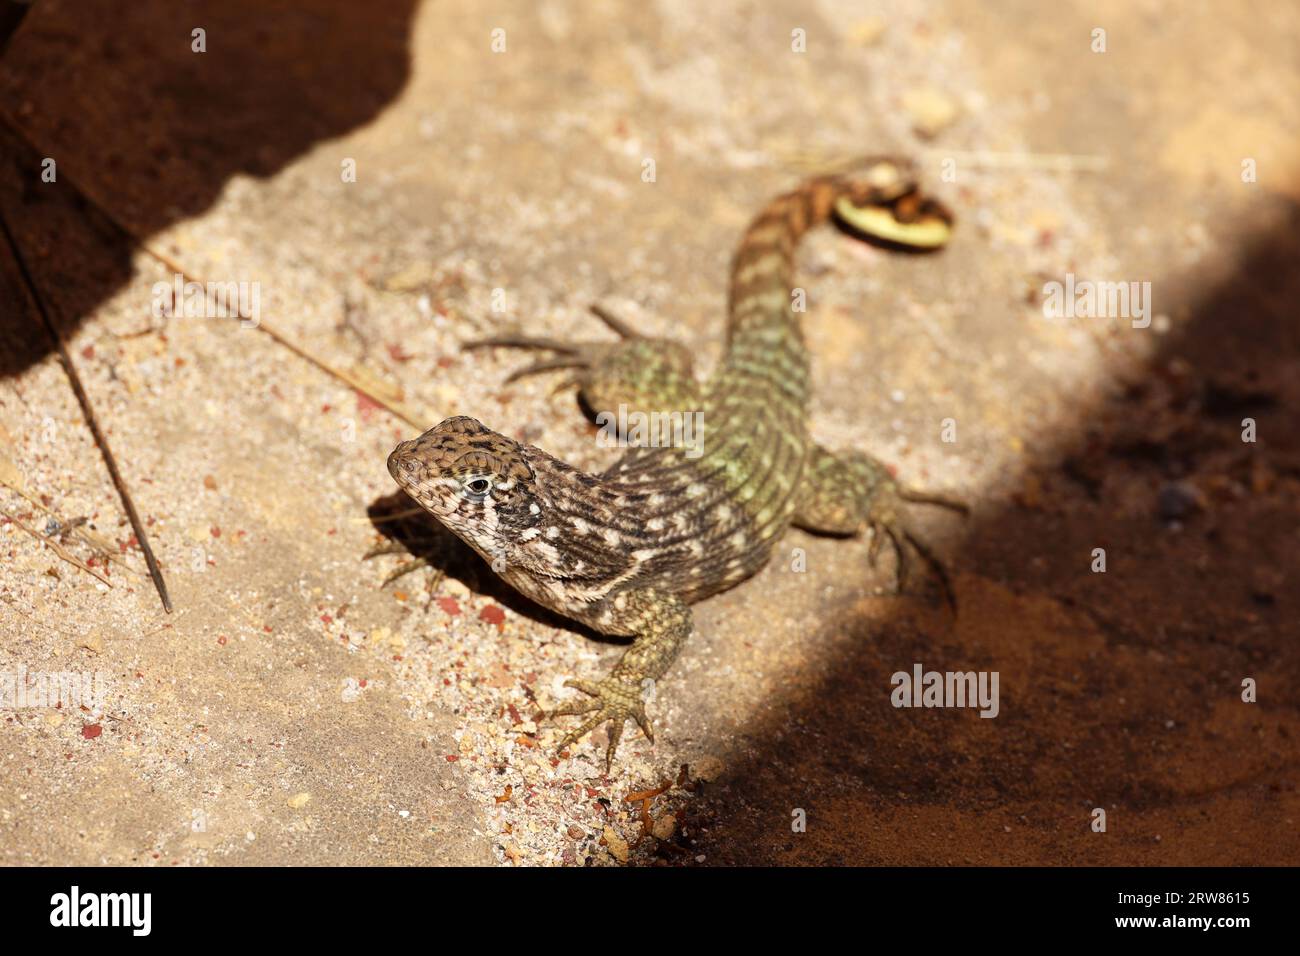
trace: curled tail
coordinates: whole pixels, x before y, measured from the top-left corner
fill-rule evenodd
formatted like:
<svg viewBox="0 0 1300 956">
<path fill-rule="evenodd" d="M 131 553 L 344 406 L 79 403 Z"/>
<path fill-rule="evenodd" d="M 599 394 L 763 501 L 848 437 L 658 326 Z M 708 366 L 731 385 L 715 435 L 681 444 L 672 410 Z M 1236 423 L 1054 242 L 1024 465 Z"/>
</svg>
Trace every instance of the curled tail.
<svg viewBox="0 0 1300 956">
<path fill-rule="evenodd" d="M 940 204 L 919 194 L 916 172 L 911 162 L 883 157 L 862 163 L 859 171 L 813 178 L 769 203 L 750 224 L 734 256 L 729 289 L 729 336 L 758 323 L 770 322 L 774 312 L 790 312 L 795 248 L 805 232 L 836 214 L 845 225 L 858 234 L 907 249 L 932 249 L 944 244 L 951 229 L 952 215 Z"/>
<path fill-rule="evenodd" d="M 727 348 L 719 379 L 719 388 L 734 394 L 746 394 L 769 406 L 781 406 L 797 416 L 803 415 L 809 395 L 808 356 L 797 315 L 801 297 L 793 282 L 795 249 L 803 233 L 834 215 L 854 233 L 898 247 L 918 250 L 936 248 L 946 241 L 953 219 L 943 206 L 919 193 L 915 168 L 906 161 L 883 158 L 860 163 L 855 171 L 814 178 L 768 204 L 749 226 L 735 254 L 730 279 Z"/>
</svg>

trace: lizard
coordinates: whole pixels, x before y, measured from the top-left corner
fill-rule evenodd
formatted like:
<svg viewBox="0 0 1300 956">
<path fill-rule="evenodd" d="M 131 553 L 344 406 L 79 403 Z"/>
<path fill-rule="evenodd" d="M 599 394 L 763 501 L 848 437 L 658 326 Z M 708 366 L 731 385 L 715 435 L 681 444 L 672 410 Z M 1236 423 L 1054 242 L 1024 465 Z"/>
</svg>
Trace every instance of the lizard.
<svg viewBox="0 0 1300 956">
<path fill-rule="evenodd" d="M 903 591 L 911 548 L 931 567 L 954 611 L 955 599 L 945 567 L 909 527 L 901 505 L 912 501 L 967 511 L 959 500 L 906 486 L 880 461 L 861 451 L 833 452 L 815 443 L 809 433 L 810 374 L 808 349 L 794 308 L 793 282 L 795 248 L 806 230 L 833 217 L 861 236 L 915 249 L 942 246 L 954 221 L 947 208 L 920 193 L 914 168 L 903 160 L 880 157 L 850 172 L 817 176 L 770 202 L 747 228 L 731 264 L 726 350 L 707 384 L 696 380 L 688 348 L 671 340 L 641 336 L 611 313 L 592 307 L 620 337 L 616 342 L 572 342 L 512 334 L 466 343 L 466 347 L 512 347 L 547 350 L 553 354 L 510 377 L 570 367 L 587 409 L 659 409 L 697 415 L 704 432 L 695 453 L 679 445 L 630 447 L 610 469 L 593 475 L 462 415 L 449 418 L 392 450 L 386 465 L 400 489 L 485 559 L 496 573 L 528 599 L 604 634 L 633 638 L 620 660 L 603 679 L 564 682 L 587 696 L 557 705 L 546 717 L 583 716 L 558 744 L 559 753 L 607 722 L 606 773 L 611 768 L 628 719 L 654 744 L 644 691 L 669 671 L 693 629 L 690 605 L 739 584 L 763 568 L 783 532 L 792 525 L 833 536 L 871 535 L 868 557 L 872 567 L 885 540 L 895 553 L 895 591 Z"/>
</svg>

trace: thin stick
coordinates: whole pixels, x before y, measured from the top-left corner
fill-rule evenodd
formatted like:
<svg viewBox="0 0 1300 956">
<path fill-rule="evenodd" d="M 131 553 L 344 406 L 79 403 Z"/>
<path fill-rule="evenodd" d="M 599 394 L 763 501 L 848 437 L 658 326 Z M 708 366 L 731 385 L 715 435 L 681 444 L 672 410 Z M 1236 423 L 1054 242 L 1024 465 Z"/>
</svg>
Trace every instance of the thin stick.
<svg viewBox="0 0 1300 956">
<path fill-rule="evenodd" d="M 1022 152 L 973 151 L 928 147 L 918 151 L 931 161 L 949 159 L 968 164 L 975 168 L 996 169 L 1034 169 L 1065 173 L 1102 171 L 1110 166 L 1109 156 L 1092 154 L 1053 154 Z M 791 151 L 778 154 L 778 158 L 790 166 L 805 171 L 822 169 L 828 172 L 847 172 L 860 163 L 862 158 L 858 156 L 840 156 L 812 151 Z"/>
<path fill-rule="evenodd" d="M 163 576 L 129 491 L 98 422 L 92 406 L 60 333 L 53 322 L 25 261 L 18 243 L 5 218 L 0 210 L 0 228 L 9 246 L 28 295 L 58 353 L 60 360 L 119 495 L 139 545 L 144 555 L 149 571 L 166 612 L 172 613 L 172 605 Z"/>
<path fill-rule="evenodd" d="M 276 342 L 331 376 L 343 382 L 415 428 L 423 430 L 426 425 L 400 405 L 385 398 L 352 373 L 334 366 L 325 360 L 313 354 L 286 334 L 275 329 L 264 320 L 260 319 L 254 327 L 268 335 Z M 135 235 L 87 195 L 88 200 L 98 207 L 105 216 L 143 251 L 188 282 L 195 282 L 203 287 L 207 296 L 211 297 L 210 284 L 188 271 L 179 263 Z"/>
<path fill-rule="evenodd" d="M 639 338 L 636 332 L 615 313 L 598 302 L 590 304 L 589 308 L 591 312 L 603 321 L 607 326 L 621 337 L 627 339 L 634 339 Z"/>
<path fill-rule="evenodd" d="M 30 527 L 15 516 L 0 510 L 0 515 L 13 523 L 39 541 L 48 546 L 63 560 L 94 576 L 107 585 L 113 587 L 112 582 L 104 575 L 98 572 L 62 547 L 58 542 Z"/>
<path fill-rule="evenodd" d="M 23 498 L 32 506 L 56 521 L 60 525 L 93 549 L 107 562 L 112 562 L 118 564 L 127 571 L 138 576 L 139 572 L 121 557 L 111 551 L 111 544 L 99 536 L 65 519 L 55 511 L 47 507 L 29 491 L 10 482 L 0 476 L 0 485 L 7 487 Z"/>
<path fill-rule="evenodd" d="M 1026 168 L 1065 172 L 1096 172 L 1105 170 L 1109 165 L 1109 157 L 1102 155 L 1078 154 L 1055 154 L 979 151 L 946 150 L 939 148 L 928 148 L 922 151 L 931 158 L 950 159 L 968 163 L 979 168 L 1000 169 L 1017 169 Z"/>
</svg>

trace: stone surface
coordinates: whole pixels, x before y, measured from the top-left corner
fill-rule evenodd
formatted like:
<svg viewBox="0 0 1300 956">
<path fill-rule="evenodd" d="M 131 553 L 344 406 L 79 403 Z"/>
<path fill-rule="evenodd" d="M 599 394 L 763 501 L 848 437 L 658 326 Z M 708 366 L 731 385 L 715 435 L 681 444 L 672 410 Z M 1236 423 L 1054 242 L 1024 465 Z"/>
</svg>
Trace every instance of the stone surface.
<svg viewBox="0 0 1300 956">
<path fill-rule="evenodd" d="M 26 142 L 0 131 L 0 202 L 58 319 L 165 567 L 177 612 L 163 615 L 105 469 L 5 255 L 0 256 L 0 671 L 102 673 L 103 706 L 0 711 L 0 859 L 7 863 L 831 863 L 1300 863 L 1296 700 L 1300 555 L 1296 227 L 1296 16 L 1254 20 L 1175 5 L 898 3 L 506 5 L 322 2 L 273 22 L 256 2 L 104 4 L 98 17 L 46 0 L 29 17 L 0 65 L 0 101 Z M 421 572 L 381 588 L 399 557 L 360 560 L 382 538 L 369 513 L 395 491 L 383 463 L 392 445 L 450 414 L 467 414 L 591 469 L 609 461 L 567 390 L 544 378 L 502 384 L 520 355 L 460 350 L 460 341 L 508 328 L 588 338 L 605 334 L 586 306 L 602 299 L 647 332 L 683 339 L 707 367 L 719 354 L 728 255 L 749 215 L 807 171 L 856 154 L 911 153 L 960 218 L 952 247 L 935 256 L 894 256 L 824 229 L 802 251 L 818 392 L 813 430 L 828 445 L 870 448 L 912 482 L 959 492 L 976 506 L 970 522 L 918 513 L 921 527 L 956 569 L 957 620 L 920 596 L 880 597 L 890 569 L 868 567 L 865 545 L 797 534 L 756 581 L 698 607 L 699 632 L 658 691 L 656 746 L 630 731 L 613 778 L 603 776 L 603 731 L 555 759 L 558 732 L 538 712 L 564 696 L 562 678 L 603 672 L 619 651 L 528 606 L 451 548 L 442 578 Z M 890 676 L 919 662 L 929 669 L 999 671 L 1001 714 L 892 708 Z M 1152 283 L 1152 322 L 1046 318 L 1043 286 L 1066 276 Z M 185 314 L 169 300 L 173 271 L 160 257 L 205 280 L 257 282 L 260 328 Z M 10 521 L 58 531 L 17 486 L 67 523 L 81 519 L 131 566 L 112 568 L 110 589 Z M 909 90 L 931 90 L 960 108 L 923 142 L 903 101 Z M 1203 493 L 1202 508 L 1170 523 L 1159 516 L 1160 489 L 1177 481 Z M 407 423 L 320 368 L 340 369 L 415 420 Z M 74 198 L 74 183 L 147 245 L 148 252 Z M 84 562 L 94 549 L 68 535 L 58 541 Z M 58 184 L 39 182 L 42 158 L 57 160 Z M 1089 831 L 1094 808 L 1107 809 L 1108 833 Z M 1241 442 L 1242 418 L 1257 420 L 1259 441 Z M 1242 679 L 1257 681 L 1258 703 L 1241 702 Z M 207 53 L 191 52 L 193 28 L 205 28 Z"/>
</svg>

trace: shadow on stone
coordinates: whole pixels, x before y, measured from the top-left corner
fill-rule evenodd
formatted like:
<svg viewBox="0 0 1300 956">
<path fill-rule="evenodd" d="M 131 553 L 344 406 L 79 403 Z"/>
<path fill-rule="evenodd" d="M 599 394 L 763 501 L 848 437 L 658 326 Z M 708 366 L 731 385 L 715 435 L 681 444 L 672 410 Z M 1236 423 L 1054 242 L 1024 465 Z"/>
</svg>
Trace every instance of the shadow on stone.
<svg viewBox="0 0 1300 956">
<path fill-rule="evenodd" d="M 697 812 L 708 828 L 697 846 L 711 864 L 1294 864 L 1300 849 L 1293 835 L 1277 842 L 1263 860 L 1255 847 L 1261 827 L 1290 833 L 1300 775 L 1300 706 L 1288 689 L 1300 683 L 1300 420 L 1296 375 L 1300 368 L 1300 208 L 1282 209 L 1275 226 L 1242 246 L 1232 278 L 1209 291 L 1172 291 L 1160 309 L 1191 316 L 1146 363 L 1135 365 L 1106 402 L 1079 410 L 1078 426 L 1053 446 L 1034 449 L 1027 485 L 1035 490 L 1013 505 L 983 509 L 973 518 L 953 567 L 980 570 L 958 578 L 963 610 L 957 622 L 910 599 L 897 603 L 884 622 L 846 606 L 818 625 L 835 638 L 829 665 L 764 710 L 770 716 L 749 728 L 726 772 Z M 1001 671 L 1001 714 L 988 721 L 972 710 L 893 708 L 891 675 L 918 662 L 931 671 Z M 1105 806 L 1121 832 L 1104 841 L 1089 831 L 1090 810 Z M 1241 703 L 1243 678 L 1268 689 L 1268 705 Z M 1094 548 L 1106 549 L 1107 573 L 1091 573 Z M 794 810 L 807 811 L 807 833 L 791 832 Z M 1244 418 L 1255 419 L 1258 442 L 1242 441 Z"/>
<path fill-rule="evenodd" d="M 142 239 L 209 208 L 233 176 L 270 177 L 323 140 L 334 139 L 374 119 L 404 89 L 410 73 L 409 36 L 415 0 L 368 4 L 331 0 L 299 5 L 240 0 L 194 4 L 152 0 L 120 4 L 112 0 L 46 1 L 31 10 L 0 61 L 0 104 L 42 156 L 0 124 L 0 203 L 56 320 L 66 334 L 131 278 L 132 241 L 94 212 L 71 184 L 76 181 Z M 0 377 L 19 373 L 48 354 L 49 341 L 23 295 L 8 252 L 0 260 Z M 56 163 L 57 181 L 42 182 L 42 163 L 47 157 Z M 192 33 L 203 29 L 206 52 L 194 52 Z"/>
</svg>

